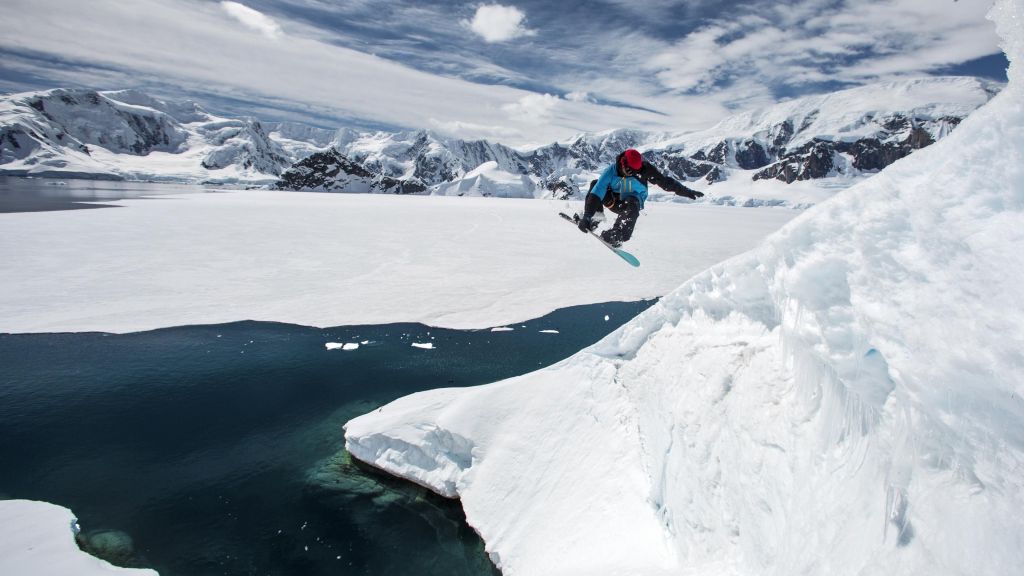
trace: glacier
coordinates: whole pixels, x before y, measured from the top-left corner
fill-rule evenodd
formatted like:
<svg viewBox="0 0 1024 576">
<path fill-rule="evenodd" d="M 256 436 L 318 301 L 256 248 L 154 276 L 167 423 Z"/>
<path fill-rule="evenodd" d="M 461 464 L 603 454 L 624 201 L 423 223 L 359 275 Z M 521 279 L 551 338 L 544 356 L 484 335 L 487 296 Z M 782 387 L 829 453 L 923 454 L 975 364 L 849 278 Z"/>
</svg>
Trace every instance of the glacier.
<svg viewBox="0 0 1024 576">
<path fill-rule="evenodd" d="M 698 274 L 601 342 L 548 369 L 478 388 L 430 390 L 397 400 L 345 424 L 346 448 L 358 459 L 462 502 L 469 523 L 480 533 L 495 564 L 507 575 L 616 574 L 1013 574 L 1024 564 L 1024 294 L 1020 286 L 1024 269 L 1024 0 L 997 0 L 990 12 L 1010 62 L 1008 87 L 968 118 L 950 136 L 807 211 L 755 248 Z"/>
</svg>

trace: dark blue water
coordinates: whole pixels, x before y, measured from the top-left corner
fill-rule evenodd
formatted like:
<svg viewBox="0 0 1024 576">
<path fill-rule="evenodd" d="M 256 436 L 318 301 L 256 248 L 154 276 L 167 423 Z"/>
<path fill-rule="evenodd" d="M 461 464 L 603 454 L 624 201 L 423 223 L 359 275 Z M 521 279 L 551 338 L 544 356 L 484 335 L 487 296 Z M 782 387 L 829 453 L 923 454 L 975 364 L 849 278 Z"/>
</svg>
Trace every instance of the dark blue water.
<svg viewBox="0 0 1024 576">
<path fill-rule="evenodd" d="M 82 522 L 84 542 L 121 565 L 152 567 L 165 576 L 195 576 L 228 574 L 279 575 L 480 575 L 496 573 L 474 531 L 466 523 L 459 504 L 353 463 L 344 452 L 342 425 L 349 419 L 408 393 L 439 387 L 477 385 L 525 373 L 560 360 L 594 342 L 653 303 L 648 301 L 574 307 L 519 325 L 509 332 L 439 330 L 413 324 L 322 329 L 254 322 L 173 328 L 125 335 L 82 334 L 0 335 L 0 493 L 2 497 L 45 500 L 71 508 Z M 325 350 L 325 342 L 369 342 L 353 351 Z M 433 342 L 432 351 L 411 347 L 411 342 Z"/>
</svg>

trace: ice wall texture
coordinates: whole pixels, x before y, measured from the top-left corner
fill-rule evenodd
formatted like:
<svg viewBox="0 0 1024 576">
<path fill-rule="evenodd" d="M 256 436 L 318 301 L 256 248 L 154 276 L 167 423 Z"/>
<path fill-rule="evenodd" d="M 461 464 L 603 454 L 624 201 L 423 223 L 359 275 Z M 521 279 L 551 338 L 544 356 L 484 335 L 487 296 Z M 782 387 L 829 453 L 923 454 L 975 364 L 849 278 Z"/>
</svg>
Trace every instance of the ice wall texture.
<svg viewBox="0 0 1024 576">
<path fill-rule="evenodd" d="M 432 391 L 400 400 L 347 424 L 347 446 L 357 457 L 461 499 L 470 520 L 505 574 L 1014 574 L 1024 563 L 1024 286 L 1024 0 L 998 0 L 991 12 L 1011 63 L 1009 87 L 963 122 L 950 137 L 800 216 L 756 249 L 700 274 L 597 345 L 550 369 L 477 389 Z"/>
</svg>

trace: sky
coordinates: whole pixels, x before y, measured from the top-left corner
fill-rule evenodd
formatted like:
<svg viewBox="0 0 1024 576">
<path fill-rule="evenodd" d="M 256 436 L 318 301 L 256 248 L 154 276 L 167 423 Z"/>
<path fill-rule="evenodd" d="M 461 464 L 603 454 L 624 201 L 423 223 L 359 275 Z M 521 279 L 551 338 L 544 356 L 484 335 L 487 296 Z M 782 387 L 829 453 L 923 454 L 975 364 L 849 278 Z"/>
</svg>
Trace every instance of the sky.
<svg viewBox="0 0 1024 576">
<path fill-rule="evenodd" d="M 801 96 L 898 78 L 948 74 L 974 75 L 1005 81 L 1006 65 L 992 23 L 984 19 L 992 0 L 614 0 L 567 2 L 521 0 L 487 3 L 454 1 L 414 2 L 403 0 L 132 0 L 4 0 L 4 16 L 0 21 L 0 92 L 18 92 L 58 87 L 137 88 L 162 98 L 195 100 L 209 110 L 228 115 L 250 115 L 266 121 L 297 121 L 330 128 L 427 129 L 467 139 L 484 138 L 516 146 L 542 145 L 581 132 L 623 128 L 675 132 L 705 128 L 731 114 Z"/>
</svg>

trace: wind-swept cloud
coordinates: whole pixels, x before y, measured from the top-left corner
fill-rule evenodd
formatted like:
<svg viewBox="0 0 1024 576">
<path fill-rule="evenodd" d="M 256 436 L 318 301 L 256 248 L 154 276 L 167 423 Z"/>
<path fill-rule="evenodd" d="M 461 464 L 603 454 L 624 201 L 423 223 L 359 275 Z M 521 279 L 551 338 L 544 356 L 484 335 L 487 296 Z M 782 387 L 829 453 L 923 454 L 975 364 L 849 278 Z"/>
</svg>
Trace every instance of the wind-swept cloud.
<svg viewBox="0 0 1024 576">
<path fill-rule="evenodd" d="M 857 2 L 837 2 L 833 0 L 801 0 L 784 4 L 763 3 L 740 17 L 713 19 L 679 40 L 658 50 L 644 65 L 663 86 L 674 91 L 707 94 L 724 93 L 732 90 L 734 85 L 752 80 L 768 88 L 799 91 L 802 86 L 818 83 L 860 84 L 906 76 L 928 74 L 934 70 L 996 53 L 997 40 L 992 25 L 984 19 L 984 12 L 971 2 L 942 1 L 940 8 L 935 0 L 864 0 Z"/>
<path fill-rule="evenodd" d="M 275 39 L 282 35 L 282 30 L 279 24 L 275 20 L 256 10 L 237 2 L 229 1 L 222 1 L 220 5 L 226 13 L 247 27 L 262 34 L 268 38 Z"/>
<path fill-rule="evenodd" d="M 487 42 L 491 43 L 507 41 L 518 37 L 533 35 L 537 33 L 525 27 L 525 14 L 516 7 L 494 4 L 479 6 L 472 20 L 462 20 L 462 24 L 477 34 Z"/>
</svg>

